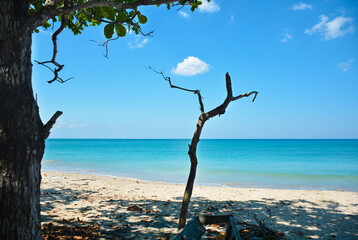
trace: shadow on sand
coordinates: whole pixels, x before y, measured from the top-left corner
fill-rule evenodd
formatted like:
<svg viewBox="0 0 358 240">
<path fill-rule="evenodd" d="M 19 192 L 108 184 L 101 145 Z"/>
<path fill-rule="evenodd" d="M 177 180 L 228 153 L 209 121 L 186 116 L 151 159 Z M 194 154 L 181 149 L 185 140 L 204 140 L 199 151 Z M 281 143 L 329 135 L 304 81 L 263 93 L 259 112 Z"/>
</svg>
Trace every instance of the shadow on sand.
<svg viewBox="0 0 358 240">
<path fill-rule="evenodd" d="M 42 189 L 41 199 L 42 215 L 43 224 L 51 222 L 55 224 L 86 226 L 97 226 L 102 236 L 107 239 L 167 239 L 175 235 L 178 219 L 181 199 L 176 199 L 172 201 L 114 199 L 103 196 L 97 192 L 87 191 L 79 191 L 68 188 L 54 188 L 52 189 Z M 325 202 L 330 207 L 324 209 L 315 203 L 299 199 L 292 201 L 277 201 L 268 198 L 261 201 L 210 201 L 204 198 L 192 198 L 189 210 L 189 219 L 200 212 L 211 214 L 233 214 L 239 228 L 245 223 L 258 224 L 256 219 L 263 221 L 269 228 L 283 232 L 288 239 L 308 239 L 312 238 L 323 239 L 358 239 L 358 215 L 345 215 L 338 210 L 339 204 L 335 202 Z M 310 207 L 303 207 L 309 205 Z"/>
</svg>

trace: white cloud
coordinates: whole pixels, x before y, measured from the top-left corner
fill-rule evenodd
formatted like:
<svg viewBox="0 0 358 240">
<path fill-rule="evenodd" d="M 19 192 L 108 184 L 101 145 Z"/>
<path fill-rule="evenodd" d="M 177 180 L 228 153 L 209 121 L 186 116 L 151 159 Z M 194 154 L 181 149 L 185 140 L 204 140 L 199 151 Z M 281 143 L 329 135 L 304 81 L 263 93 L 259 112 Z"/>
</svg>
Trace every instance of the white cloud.
<svg viewBox="0 0 358 240">
<path fill-rule="evenodd" d="M 298 3 L 292 5 L 291 9 L 295 11 L 310 9 L 314 8 L 313 7 L 312 5 L 302 2 L 298 2 Z"/>
<path fill-rule="evenodd" d="M 291 40 L 293 40 L 293 36 L 290 34 L 286 33 L 282 33 L 282 37 L 283 36 L 281 40 L 281 42 L 287 42 Z"/>
<path fill-rule="evenodd" d="M 325 26 L 328 20 L 328 17 L 324 16 L 326 15 L 321 15 L 320 18 L 320 22 L 315 25 L 310 29 L 306 29 L 305 32 L 306 34 L 310 34 L 311 35 L 316 32 L 318 31 L 322 32 L 324 31 L 326 27 Z"/>
<path fill-rule="evenodd" d="M 133 49 L 145 47 L 143 46 L 146 45 L 149 41 L 149 39 L 147 38 L 142 39 L 139 35 L 135 36 L 134 40 L 133 40 L 128 43 L 129 47 Z"/>
<path fill-rule="evenodd" d="M 233 15 L 231 15 L 229 20 L 229 24 L 230 23 L 236 24 L 235 16 Z"/>
<path fill-rule="evenodd" d="M 294 40 L 293 35 L 289 33 L 288 29 L 283 29 L 283 32 L 281 34 L 281 39 L 280 41 L 284 43 L 289 42 L 287 41 L 292 41 Z"/>
<path fill-rule="evenodd" d="M 354 30 L 352 24 L 351 26 L 351 22 L 354 20 L 351 18 L 346 18 L 342 16 L 338 17 L 337 17 L 331 21 L 326 24 L 327 26 L 327 32 L 326 37 L 331 38 L 336 38 L 342 36 L 343 36 L 347 33 L 352 33 Z M 350 25 L 344 29 L 340 29 L 347 23 Z"/>
<path fill-rule="evenodd" d="M 203 0 L 201 5 L 199 5 L 199 12 L 208 12 L 212 13 L 220 11 L 220 6 L 216 4 L 214 0 L 212 0 L 209 2 L 206 1 L 208 0 Z"/>
<path fill-rule="evenodd" d="M 282 37 L 281 42 L 288 42 L 288 41 L 293 39 L 292 35 L 291 34 L 283 33 L 282 36 L 283 34 L 283 39 Z"/>
<path fill-rule="evenodd" d="M 177 64 L 176 68 L 174 68 L 172 69 L 172 73 L 179 75 L 189 76 L 193 76 L 195 75 L 204 73 L 209 71 L 209 67 L 211 66 L 198 58 L 197 57 L 189 56 L 182 62 Z"/>
<path fill-rule="evenodd" d="M 351 68 L 354 61 L 354 59 L 350 59 L 346 62 L 344 62 L 336 64 L 336 67 L 344 72 L 346 72 Z"/>
<path fill-rule="evenodd" d="M 179 11 L 178 14 L 184 18 L 189 18 L 190 17 L 189 14 L 184 11 Z"/>
<path fill-rule="evenodd" d="M 73 124 L 69 124 L 68 127 L 69 128 L 83 128 L 87 125 L 83 124 L 77 124 L 71 123 Z"/>
<path fill-rule="evenodd" d="M 348 18 L 341 16 L 335 18 L 331 21 L 327 21 L 329 20 L 327 16 L 321 14 L 320 18 L 320 22 L 315 25 L 311 28 L 305 30 L 305 33 L 311 35 L 317 32 L 321 33 L 324 37 L 325 40 L 335 39 L 335 38 L 344 36 L 345 34 L 354 32 L 354 29 L 352 24 L 353 18 Z"/>
<path fill-rule="evenodd" d="M 54 126 L 54 128 L 60 128 L 65 127 L 66 123 L 61 120 L 63 119 L 59 118 L 56 122 Z"/>
<path fill-rule="evenodd" d="M 55 125 L 54 124 L 54 128 L 83 128 L 87 126 L 85 124 L 69 123 L 62 121 L 62 119 L 58 119 Z"/>
</svg>

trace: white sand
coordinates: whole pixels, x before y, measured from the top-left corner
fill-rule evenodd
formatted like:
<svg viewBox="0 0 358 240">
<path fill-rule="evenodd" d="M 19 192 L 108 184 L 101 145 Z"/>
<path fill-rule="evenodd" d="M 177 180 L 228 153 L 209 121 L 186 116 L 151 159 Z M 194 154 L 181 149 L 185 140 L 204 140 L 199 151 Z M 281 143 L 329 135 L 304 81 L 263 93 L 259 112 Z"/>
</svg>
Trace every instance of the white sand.
<svg viewBox="0 0 358 240">
<path fill-rule="evenodd" d="M 141 239 L 156 239 L 167 233 L 172 235 L 176 233 L 177 224 L 184 185 L 145 181 L 132 179 L 57 172 L 43 172 L 41 188 L 42 195 L 41 202 L 43 223 L 64 219 L 69 220 L 76 219 L 85 224 L 98 224 L 102 229 L 113 233 L 113 240 L 116 234 L 126 238 Z M 189 211 L 189 219 L 200 212 L 215 214 L 233 214 L 240 228 L 240 222 L 256 223 L 253 216 L 257 213 L 258 219 L 264 220 L 271 213 L 272 217 L 265 221 L 268 226 L 284 233 L 288 239 L 302 239 L 306 238 L 319 239 L 358 239 L 358 192 L 330 191 L 262 189 L 195 186 Z"/>
</svg>

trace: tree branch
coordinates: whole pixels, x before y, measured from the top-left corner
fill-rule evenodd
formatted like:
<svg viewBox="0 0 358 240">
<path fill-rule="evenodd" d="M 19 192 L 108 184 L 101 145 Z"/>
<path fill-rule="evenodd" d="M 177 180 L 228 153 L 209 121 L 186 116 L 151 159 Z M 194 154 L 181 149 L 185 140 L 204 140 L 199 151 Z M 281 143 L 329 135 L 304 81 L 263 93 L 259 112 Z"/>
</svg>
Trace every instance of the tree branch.
<svg viewBox="0 0 358 240">
<path fill-rule="evenodd" d="M 98 43 L 99 46 L 105 47 L 105 52 L 104 57 L 108 58 L 109 49 L 108 45 L 110 41 L 112 41 L 116 40 L 120 38 L 120 36 L 117 36 L 117 37 L 109 39 L 103 42 L 94 40 L 90 40 L 90 41 Z M 143 33 L 140 29 L 139 31 L 143 36 L 147 36 L 152 37 L 154 32 L 154 30 L 149 32 L 150 33 Z"/>
<path fill-rule="evenodd" d="M 57 81 L 61 83 L 63 83 L 71 79 L 73 79 L 73 77 L 72 77 L 68 79 L 64 80 L 61 77 L 60 78 L 58 73 L 63 69 L 64 65 L 59 64 L 56 60 L 57 52 L 57 36 L 62 32 L 65 27 L 66 23 L 66 15 L 62 15 L 61 18 L 61 24 L 60 26 L 55 32 L 52 36 L 53 48 L 53 55 L 51 60 L 49 61 L 40 62 L 35 60 L 37 63 L 46 67 L 51 70 L 54 74 L 54 78 L 53 79 L 48 81 L 48 83 L 53 83 L 51 82 Z M 56 66 L 53 69 L 46 64 L 52 64 Z"/>
<path fill-rule="evenodd" d="M 226 84 L 227 94 L 227 99 L 231 99 L 233 95 L 232 94 L 232 89 L 231 78 L 229 74 L 227 72 L 225 76 L 226 80 Z"/>
<path fill-rule="evenodd" d="M 94 0 L 74 5 L 70 6 L 66 6 L 59 8 L 55 6 L 51 5 L 45 6 L 39 11 L 30 17 L 26 24 L 25 24 L 20 32 L 20 35 L 26 31 L 32 31 L 46 22 L 50 19 L 60 15 L 66 15 L 74 11 L 82 10 L 88 8 L 107 6 L 114 7 L 118 9 L 135 9 L 140 6 L 157 5 L 165 4 L 170 3 L 179 2 L 179 0 L 139 0 L 133 3 L 123 3 L 115 1 L 101 0 Z M 190 0 L 182 1 L 181 4 L 186 4 L 190 3 Z"/>
<path fill-rule="evenodd" d="M 111 40 L 112 41 L 116 40 L 120 38 L 118 35 L 116 38 L 109 39 L 103 42 L 98 41 L 94 40 L 90 40 L 90 41 L 98 43 L 99 46 L 105 47 L 105 51 L 107 53 L 103 56 L 107 58 L 108 58 L 108 44 Z"/>
<path fill-rule="evenodd" d="M 237 100 L 243 97 L 248 97 L 253 94 L 255 94 L 253 100 L 252 98 L 252 102 L 254 102 L 258 93 L 257 91 L 253 91 L 251 92 L 242 94 L 232 98 L 232 102 L 233 101 Z"/>
<path fill-rule="evenodd" d="M 45 139 L 47 139 L 50 133 L 50 131 L 53 126 L 56 122 L 57 118 L 61 116 L 63 112 L 59 111 L 57 111 L 43 127 L 44 140 Z"/>
<path fill-rule="evenodd" d="M 127 23 L 134 25 L 133 21 L 137 15 L 137 13 L 135 14 L 131 17 L 126 20 L 122 21 L 111 21 L 100 18 L 96 18 L 92 16 L 85 11 L 82 11 L 88 18 L 96 20 L 100 22 L 117 24 L 120 23 L 125 23 L 129 24 Z"/>
<path fill-rule="evenodd" d="M 233 97 L 232 90 L 231 78 L 229 74 L 227 72 L 226 75 L 226 82 L 227 96 L 223 103 L 221 105 L 205 114 L 205 118 L 209 119 L 218 115 L 221 115 L 225 113 L 226 109 L 230 102 L 235 101 L 239 99 L 244 97 L 248 97 L 253 94 L 255 94 L 253 100 L 252 99 L 253 103 L 258 93 L 257 91 L 250 91 L 252 92 L 242 94 L 235 97 Z"/>
<path fill-rule="evenodd" d="M 199 90 L 195 90 L 179 87 L 175 85 L 172 84 L 171 81 L 170 77 L 165 77 L 164 73 L 162 71 L 160 72 L 154 69 L 150 66 L 148 66 L 147 69 L 150 69 L 156 73 L 162 75 L 162 76 L 164 79 L 164 80 L 168 81 L 171 88 L 174 88 L 179 89 L 185 91 L 191 92 L 195 94 L 197 94 L 199 102 L 200 108 L 201 113 L 203 114 L 205 112 L 204 109 L 204 105 L 202 101 L 202 97 L 200 92 Z"/>
</svg>

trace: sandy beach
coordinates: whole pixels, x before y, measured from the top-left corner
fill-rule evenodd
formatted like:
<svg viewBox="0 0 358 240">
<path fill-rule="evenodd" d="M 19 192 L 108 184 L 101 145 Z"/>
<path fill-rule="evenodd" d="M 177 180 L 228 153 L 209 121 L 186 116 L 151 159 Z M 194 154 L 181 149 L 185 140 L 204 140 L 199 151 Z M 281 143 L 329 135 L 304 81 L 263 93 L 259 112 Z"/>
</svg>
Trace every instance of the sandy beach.
<svg viewBox="0 0 358 240">
<path fill-rule="evenodd" d="M 174 236 L 177 232 L 176 230 L 184 185 L 139 180 L 135 179 L 59 172 L 42 172 L 41 197 L 41 210 L 43 224 L 65 225 L 68 223 L 95 227 L 102 233 L 100 238 L 107 239 L 167 239 Z M 188 220 L 199 213 L 216 214 L 230 214 L 234 215 L 238 228 L 243 227 L 243 223 L 257 224 L 255 218 L 263 221 L 268 227 L 282 232 L 287 239 L 358 239 L 358 192 L 299 190 L 260 189 L 204 186 L 195 186 L 190 206 Z"/>
</svg>

